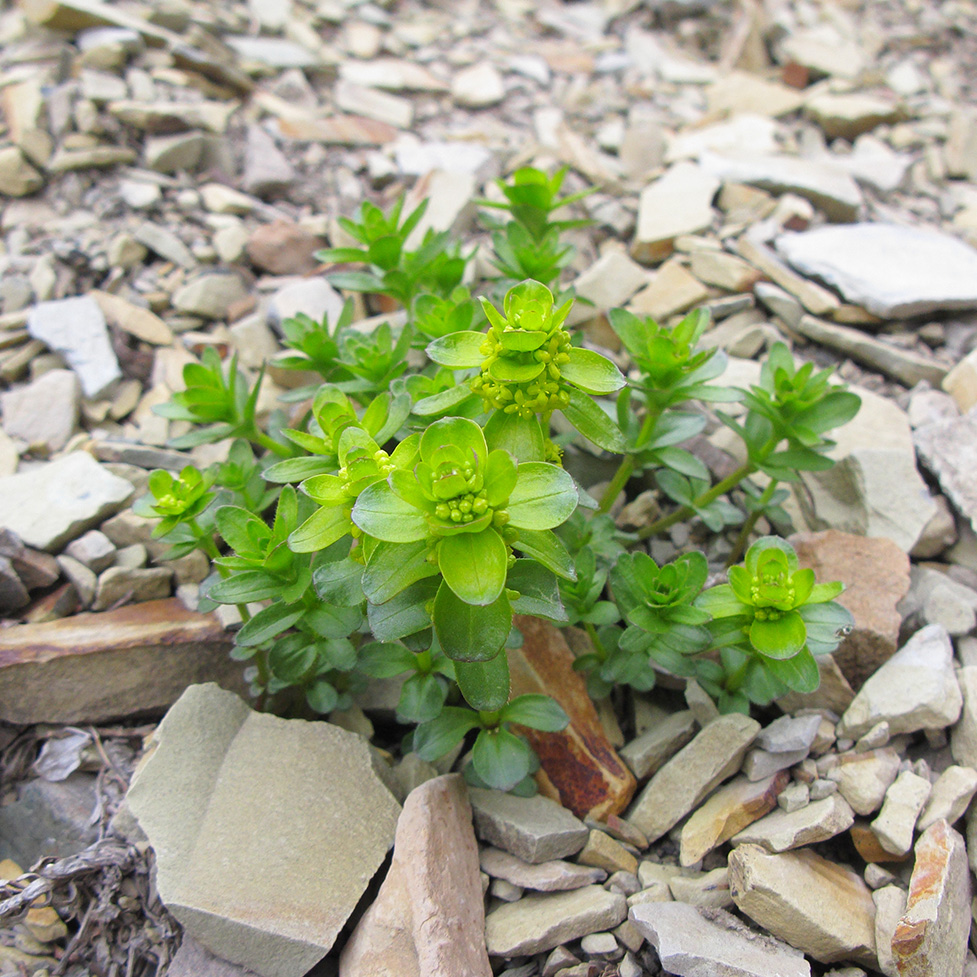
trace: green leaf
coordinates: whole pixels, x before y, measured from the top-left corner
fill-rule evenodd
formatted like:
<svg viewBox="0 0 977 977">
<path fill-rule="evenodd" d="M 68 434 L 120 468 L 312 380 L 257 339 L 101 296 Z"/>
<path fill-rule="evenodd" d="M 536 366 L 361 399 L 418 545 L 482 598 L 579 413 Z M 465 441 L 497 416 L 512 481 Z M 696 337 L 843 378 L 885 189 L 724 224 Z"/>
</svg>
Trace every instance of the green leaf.
<svg viewBox="0 0 977 977">
<path fill-rule="evenodd" d="M 307 635 L 297 634 L 289 636 L 297 640 L 284 639 L 275 643 L 268 654 L 268 663 L 271 673 L 277 678 L 290 684 L 298 683 L 311 669 L 316 659 L 315 645 Z"/>
<path fill-rule="evenodd" d="M 407 543 L 422 540 L 428 536 L 428 527 L 424 515 L 415 507 L 399 498 L 384 480 L 368 486 L 359 496 L 351 514 L 352 521 L 369 535 L 388 542 Z"/>
<path fill-rule="evenodd" d="M 434 453 L 442 446 L 451 445 L 458 449 L 467 457 L 473 454 L 483 461 L 487 455 L 487 449 L 481 428 L 473 421 L 466 418 L 452 417 L 435 421 L 423 432 L 420 442 L 420 453 L 423 460 L 429 462 Z"/>
<path fill-rule="evenodd" d="M 349 558 L 327 563 L 316 568 L 313 573 L 313 584 L 319 597 L 327 603 L 345 607 L 359 606 L 365 599 L 361 580 L 364 572 L 362 564 Z"/>
<path fill-rule="evenodd" d="M 614 364 L 604 356 L 592 350 L 575 347 L 571 349 L 569 362 L 561 366 L 561 374 L 564 379 L 588 393 L 597 395 L 613 393 L 623 387 L 627 381 Z"/>
<path fill-rule="evenodd" d="M 505 584 L 508 555 L 506 547 L 500 535 L 492 528 L 475 533 L 461 533 L 443 538 L 438 547 L 438 564 L 445 581 L 458 597 L 466 603 L 484 606 L 492 604 L 499 597 Z"/>
<path fill-rule="evenodd" d="M 713 587 L 701 593 L 694 601 L 694 606 L 706 611 L 715 619 L 733 617 L 752 613 L 751 609 L 743 602 L 737 598 L 733 589 L 729 584 L 721 584 Z"/>
<path fill-rule="evenodd" d="M 523 417 L 516 413 L 508 414 L 500 410 L 492 412 L 483 430 L 489 450 L 504 449 L 519 462 L 543 461 L 545 454 L 544 434 L 537 416 Z"/>
<path fill-rule="evenodd" d="M 245 647 L 258 645 L 280 634 L 295 624 L 305 613 L 305 608 L 301 606 L 297 607 L 280 603 L 274 603 L 260 611 L 244 624 L 235 637 L 236 644 Z"/>
<path fill-rule="evenodd" d="M 505 729 L 491 730 L 482 730 L 478 735 L 472 752 L 472 763 L 477 774 L 489 786 L 499 790 L 507 790 L 519 783 L 527 774 L 531 765 L 532 751 L 526 741 Z"/>
<path fill-rule="evenodd" d="M 494 657 L 504 645 L 512 625 L 512 610 L 504 591 L 495 602 L 486 606 L 468 604 L 458 598 L 446 583 L 442 582 L 435 597 L 433 621 L 438 640 L 445 654 L 454 661 L 485 661 Z"/>
<path fill-rule="evenodd" d="M 568 405 L 562 409 L 564 414 L 573 427 L 595 444 L 611 452 L 622 453 L 627 449 L 623 435 L 610 418 L 589 396 L 576 388 L 571 388 L 569 392 L 570 400 Z"/>
<path fill-rule="evenodd" d="M 760 620 L 757 616 L 751 625 L 749 635 L 752 646 L 760 653 L 767 657 L 780 660 L 792 657 L 804 646 L 807 636 L 804 622 L 798 611 L 789 611 L 776 620 Z"/>
<path fill-rule="evenodd" d="M 362 613 L 359 607 L 339 607 L 320 603 L 310 608 L 305 608 L 303 624 L 323 638 L 345 638 L 354 632 L 362 622 Z"/>
<path fill-rule="evenodd" d="M 508 700 L 510 689 L 508 658 L 504 648 L 492 660 L 469 662 L 455 662 L 456 681 L 465 700 L 472 708 L 485 711 L 493 711 L 501 709 Z"/>
<path fill-rule="evenodd" d="M 426 607 L 427 602 L 433 599 L 438 588 L 439 578 L 421 579 L 382 604 L 369 603 L 367 609 L 370 628 L 376 638 L 382 641 L 393 641 L 415 633 L 431 626 L 431 619 Z"/>
<path fill-rule="evenodd" d="M 416 673 L 407 678 L 402 687 L 396 711 L 398 720 L 402 722 L 424 723 L 434 719 L 440 714 L 447 696 L 447 682 L 438 675 Z"/>
<path fill-rule="evenodd" d="M 321 678 L 306 689 L 306 700 L 310 708 L 315 712 L 322 714 L 327 714 L 331 712 L 337 707 L 339 700 L 339 693 L 331 683 L 325 678 Z"/>
<path fill-rule="evenodd" d="M 545 364 L 535 361 L 523 362 L 507 357 L 500 357 L 491 363 L 488 369 L 489 376 L 502 383 L 510 382 L 521 383 L 530 381 L 545 371 Z"/>
<path fill-rule="evenodd" d="M 834 650 L 855 622 L 852 614 L 840 603 L 832 601 L 826 603 L 808 604 L 798 610 L 807 627 L 807 648 L 816 656 L 826 654 Z"/>
<path fill-rule="evenodd" d="M 535 462 L 519 464 L 515 485 L 509 497 L 508 510 L 511 526 L 517 529 L 546 530 L 562 524 L 572 514 L 577 504 L 577 493 L 572 477 L 563 469 L 551 464 Z"/>
<path fill-rule="evenodd" d="M 349 533 L 352 527 L 348 506 L 343 506 L 320 507 L 288 537 L 288 547 L 295 553 L 305 553 L 316 552 L 326 548 Z"/>
<path fill-rule="evenodd" d="M 329 473 L 334 466 L 330 459 L 319 456 L 286 459 L 271 465 L 262 473 L 265 480 L 274 483 L 300 482 L 310 477 Z"/>
<path fill-rule="evenodd" d="M 794 691 L 802 693 L 809 693 L 814 691 L 819 687 L 820 681 L 819 670 L 815 659 L 808 648 L 804 646 L 799 653 L 788 659 L 782 660 L 766 660 L 766 667 L 777 679 Z"/>
<path fill-rule="evenodd" d="M 362 577 L 363 592 L 372 604 L 382 604 L 415 582 L 438 573 L 438 567 L 427 560 L 429 548 L 427 539 L 408 543 L 393 543 L 379 542 L 371 553 Z"/>
<path fill-rule="evenodd" d="M 845 584 L 839 581 L 835 581 L 821 584 L 815 584 L 806 598 L 804 604 L 811 604 L 824 603 L 833 600 L 845 590 Z"/>
<path fill-rule="evenodd" d="M 486 340 L 485 333 L 465 330 L 449 334 L 432 341 L 426 348 L 427 355 L 434 362 L 453 369 L 462 369 L 478 366 L 486 358 L 479 349 Z"/>
<path fill-rule="evenodd" d="M 502 709 L 500 717 L 502 721 L 512 722 L 535 729 L 548 732 L 558 732 L 566 728 L 569 723 L 569 718 L 560 705 L 549 696 L 541 694 L 524 694 L 512 700 Z"/>
<path fill-rule="evenodd" d="M 516 591 L 519 597 L 511 598 L 513 611 L 518 614 L 523 614 L 543 617 L 558 623 L 568 623 L 568 617 L 560 597 L 558 582 L 554 574 L 532 560 L 522 559 L 516 561 L 509 571 L 506 582 L 507 589 Z"/>
<path fill-rule="evenodd" d="M 228 505 L 219 507 L 216 512 L 215 520 L 218 532 L 238 556 L 256 558 L 263 556 L 263 543 L 270 538 L 270 530 L 262 520 L 244 508 Z"/>
<path fill-rule="evenodd" d="M 367 674 L 375 678 L 390 678 L 416 669 L 416 656 L 402 645 L 391 642 L 372 642 L 359 649 L 358 665 Z"/>
<path fill-rule="evenodd" d="M 421 759 L 432 762 L 440 758 L 458 745 L 469 731 L 480 726 L 478 715 L 469 709 L 461 707 L 444 707 L 437 718 L 418 726 L 413 735 L 413 750 Z"/>
<path fill-rule="evenodd" d="M 280 594 L 284 585 L 280 579 L 263 571 L 240 571 L 229 578 L 217 580 L 207 591 L 207 597 L 222 604 L 241 604 L 275 597 Z"/>
<path fill-rule="evenodd" d="M 512 542 L 513 547 L 530 556 L 561 578 L 572 581 L 577 579 L 575 565 L 561 540 L 551 530 L 539 530 L 517 529 L 515 538 Z"/>
<path fill-rule="evenodd" d="M 413 413 L 418 416 L 431 416 L 458 409 L 464 402 L 470 398 L 474 400 L 475 396 L 466 384 L 459 384 L 434 394 L 420 399 L 415 402 L 412 409 Z"/>
<path fill-rule="evenodd" d="M 483 487 L 487 494 L 488 505 L 493 508 L 503 507 L 509 499 L 517 480 L 517 470 L 508 451 L 497 449 L 489 452 Z"/>
</svg>

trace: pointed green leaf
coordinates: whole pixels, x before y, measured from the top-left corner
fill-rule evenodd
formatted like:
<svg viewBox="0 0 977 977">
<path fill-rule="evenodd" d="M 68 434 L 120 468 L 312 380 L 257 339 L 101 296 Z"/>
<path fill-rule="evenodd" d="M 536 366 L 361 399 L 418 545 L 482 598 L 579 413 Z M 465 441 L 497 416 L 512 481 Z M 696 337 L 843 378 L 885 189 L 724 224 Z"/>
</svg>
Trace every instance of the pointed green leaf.
<svg viewBox="0 0 977 977">
<path fill-rule="evenodd" d="M 342 560 L 326 563 L 316 568 L 313 574 L 313 584 L 320 599 L 330 604 L 345 607 L 359 606 L 365 599 L 361 582 L 364 570 L 362 564 L 347 557 Z"/>
<path fill-rule="evenodd" d="M 789 611 L 776 620 L 762 620 L 755 618 L 750 628 L 750 641 L 754 648 L 766 657 L 780 660 L 792 657 L 804 646 L 807 637 L 805 623 L 797 611 Z"/>
<path fill-rule="evenodd" d="M 367 611 L 371 632 L 380 641 L 395 641 L 431 627 L 431 619 L 426 606 L 434 597 L 438 589 L 439 579 L 434 577 L 420 580 L 412 584 L 382 604 L 368 604 Z"/>
<path fill-rule="evenodd" d="M 569 391 L 570 403 L 562 409 L 568 421 L 582 434 L 596 445 L 616 453 L 623 453 L 626 449 L 624 437 L 609 416 L 586 394 L 574 387 Z"/>
<path fill-rule="evenodd" d="M 370 555 L 361 581 L 364 593 L 372 604 L 382 604 L 415 582 L 438 573 L 437 566 L 426 559 L 429 552 L 428 539 L 407 543 L 396 543 L 378 542 Z"/>
<path fill-rule="evenodd" d="M 537 416 L 523 417 L 516 413 L 508 414 L 501 410 L 495 410 L 484 427 L 484 433 L 489 450 L 502 449 L 507 451 L 516 458 L 518 462 L 544 461 L 544 435 Z"/>
<path fill-rule="evenodd" d="M 505 584 L 508 556 L 506 547 L 500 535 L 491 528 L 477 533 L 461 533 L 443 538 L 438 547 L 438 564 L 445 581 L 458 597 L 466 603 L 484 606 L 491 604 L 499 597 Z"/>
<path fill-rule="evenodd" d="M 282 633 L 296 623 L 305 614 L 305 608 L 277 602 L 261 610 L 242 626 L 235 638 L 236 644 L 245 647 L 258 645 Z"/>
<path fill-rule="evenodd" d="M 526 741 L 505 729 L 483 730 L 479 734 L 473 747 L 472 760 L 473 767 L 481 779 L 491 787 L 500 790 L 507 790 L 519 783 L 529 772 L 533 754 Z"/>
<path fill-rule="evenodd" d="M 538 730 L 548 732 L 559 732 L 569 725 L 569 718 L 560 705 L 549 696 L 541 694 L 525 694 L 515 698 L 503 708 L 500 718 L 504 721 L 512 722 Z"/>
<path fill-rule="evenodd" d="M 575 581 L 577 576 L 574 563 L 561 540 L 550 530 L 536 530 L 518 529 L 512 544 L 515 548 L 532 557 L 545 567 L 564 579 Z"/>
<path fill-rule="evenodd" d="M 276 597 L 281 593 L 284 584 L 278 578 L 263 571 L 240 571 L 229 578 L 218 579 L 207 590 L 207 595 L 210 599 L 223 604 L 240 604 Z"/>
<path fill-rule="evenodd" d="M 442 677 L 435 674 L 425 674 L 415 673 L 407 678 L 402 687 L 396 711 L 398 720 L 402 722 L 423 723 L 434 719 L 440 714 L 447 695 L 447 683 Z"/>
<path fill-rule="evenodd" d="M 486 661 L 467 662 L 461 661 L 455 663 L 455 674 L 457 683 L 466 701 L 472 708 L 483 711 L 494 711 L 502 708 L 508 700 L 510 689 L 509 666 L 506 652 L 503 648 L 493 659 Z"/>
<path fill-rule="evenodd" d="M 435 761 L 458 745 L 469 731 L 479 726 L 479 716 L 469 709 L 460 707 L 445 707 L 437 718 L 418 726 L 413 735 L 413 750 L 420 758 L 429 762 Z"/>
<path fill-rule="evenodd" d="M 296 553 L 305 553 L 314 552 L 324 549 L 350 532 L 352 527 L 348 506 L 331 506 L 319 508 L 289 536 L 288 543 L 290 549 Z"/>
<path fill-rule="evenodd" d="M 797 692 L 808 693 L 815 691 L 819 687 L 820 681 L 819 670 L 815 659 L 808 648 L 804 646 L 799 653 L 788 659 L 782 660 L 766 660 L 766 667 L 776 678 L 789 688 Z"/>
</svg>

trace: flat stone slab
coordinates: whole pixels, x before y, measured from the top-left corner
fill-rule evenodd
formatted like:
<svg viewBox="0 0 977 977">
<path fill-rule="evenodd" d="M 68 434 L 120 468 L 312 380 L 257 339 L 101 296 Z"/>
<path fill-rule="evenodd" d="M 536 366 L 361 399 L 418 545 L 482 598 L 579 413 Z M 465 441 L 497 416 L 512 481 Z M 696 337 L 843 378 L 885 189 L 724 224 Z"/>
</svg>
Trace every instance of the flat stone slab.
<svg viewBox="0 0 977 977">
<path fill-rule="evenodd" d="M 942 490 L 977 531 L 977 411 L 972 410 L 962 417 L 949 419 L 920 427 L 913 432 L 913 440 L 922 462 L 935 476 Z"/>
<path fill-rule="evenodd" d="M 529 798 L 520 797 L 498 791 L 473 788 L 469 791 L 477 833 L 479 837 L 529 863 L 536 864 L 576 854 L 587 842 L 590 832 L 579 819 L 555 802 L 539 795 Z"/>
<path fill-rule="evenodd" d="M 777 249 L 793 267 L 805 274 L 816 276 L 838 289 L 847 301 L 862 306 L 881 318 L 898 318 L 922 315 L 937 311 L 977 307 L 977 251 L 955 237 L 927 229 L 887 224 L 860 223 L 841 227 L 824 227 L 809 231 L 781 235 L 776 242 Z"/>
<path fill-rule="evenodd" d="M 752 930 L 731 914 L 720 909 L 702 910 L 680 902 L 648 903 L 632 906 L 629 915 L 630 920 L 655 949 L 665 970 L 680 977 L 809 977 L 811 969 L 802 952 L 781 941 Z"/>
<path fill-rule="evenodd" d="M 506 958 L 543 952 L 586 935 L 611 929 L 625 920 L 628 912 L 627 899 L 623 896 L 594 885 L 567 892 L 526 896 L 518 901 L 500 906 L 486 917 L 486 941 L 489 954 Z"/>
<path fill-rule="evenodd" d="M 97 723 L 167 709 L 193 682 L 216 682 L 228 689 L 245 693 L 241 665 L 228 657 L 233 638 L 214 616 L 188 611 L 177 598 L 138 603 L 102 613 L 84 613 L 51 622 L 19 625 L 0 630 L 0 721 L 16 724 L 56 723 L 71 724 Z"/>
<path fill-rule="evenodd" d="M 191 687 L 169 711 L 155 733 L 155 747 L 136 772 L 125 802 L 157 853 L 157 885 L 162 901 L 192 936 L 222 958 L 245 965 L 265 977 L 301 977 L 327 953 L 392 844 L 400 807 L 374 773 L 368 747 L 361 737 L 327 723 L 286 720 L 254 712 L 238 697 L 210 684 Z"/>
<path fill-rule="evenodd" d="M 70 541 L 118 511 L 133 493 L 133 484 L 112 474 L 84 451 L 70 453 L 51 462 L 0 479 L 0 526 L 13 530 L 28 546 L 57 553 Z"/>
</svg>

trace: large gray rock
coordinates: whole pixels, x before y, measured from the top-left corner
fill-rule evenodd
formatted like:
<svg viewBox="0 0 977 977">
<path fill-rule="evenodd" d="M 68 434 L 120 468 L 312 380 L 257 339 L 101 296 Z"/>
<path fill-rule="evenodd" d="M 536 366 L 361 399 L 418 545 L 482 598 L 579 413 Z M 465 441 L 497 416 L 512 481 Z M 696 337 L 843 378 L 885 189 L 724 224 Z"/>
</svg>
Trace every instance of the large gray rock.
<svg viewBox="0 0 977 977">
<path fill-rule="evenodd" d="M 939 625 L 929 625 L 919 631 L 866 681 L 842 717 L 837 729 L 839 736 L 857 738 L 882 721 L 888 722 L 890 734 L 909 733 L 927 729 L 942 729 L 956 722 L 961 713 L 962 696 L 953 668 L 953 649 L 947 631 Z"/>
<path fill-rule="evenodd" d="M 178 311 L 211 319 L 221 319 L 225 317 L 230 306 L 242 300 L 248 295 L 240 276 L 233 273 L 206 273 L 195 278 L 176 291 L 172 298 L 173 305 Z"/>
<path fill-rule="evenodd" d="M 219 956 L 246 965 L 265 977 L 300 977 L 327 953 L 393 841 L 399 806 L 373 772 L 369 749 L 360 737 L 326 723 L 283 719 L 251 711 L 241 699 L 212 685 L 192 686 L 172 707 L 156 731 L 154 748 L 133 779 L 125 803 L 157 853 L 157 885 L 163 902 L 192 936 Z"/>
<path fill-rule="evenodd" d="M 0 479 L 0 526 L 13 530 L 28 546 L 57 553 L 67 543 L 119 510 L 133 492 L 131 483 L 112 474 L 85 452 L 73 452 L 51 462 Z"/>
<path fill-rule="evenodd" d="M 823 799 L 814 801 L 795 811 L 776 810 L 745 828 L 733 837 L 732 844 L 737 845 L 746 843 L 759 845 L 772 852 L 781 852 L 826 840 L 848 830 L 854 822 L 853 808 L 836 792 Z"/>
<path fill-rule="evenodd" d="M 682 977 L 809 977 L 811 969 L 802 952 L 778 940 L 751 930 L 730 913 L 717 909 L 706 912 L 680 902 L 662 903 L 645 902 L 632 907 L 628 915 L 637 929 L 655 949 L 665 971 Z"/>
<path fill-rule="evenodd" d="M 108 390 L 122 375 L 117 359 L 110 342 L 105 317 L 95 300 L 88 295 L 39 303 L 30 310 L 27 326 L 31 336 L 42 341 L 53 351 L 59 353 L 76 373 L 86 397 L 96 399 Z"/>
<path fill-rule="evenodd" d="M 860 305 L 881 318 L 901 318 L 945 310 L 977 307 L 977 251 L 955 237 L 922 228 L 887 224 L 861 223 L 845 227 L 824 227 L 805 232 L 783 234 L 776 242 L 777 250 L 799 271 L 822 279 L 839 290 L 847 301 Z"/>
<path fill-rule="evenodd" d="M 56 369 L 47 372 L 26 386 L 13 389 L 0 395 L 5 433 L 30 445 L 45 444 L 52 452 L 63 448 L 73 433 L 78 421 L 80 402 L 79 382 L 75 373 L 69 370 Z"/>
<path fill-rule="evenodd" d="M 339 958 L 343 977 L 373 977 L 378 974 L 396 974 L 400 977 L 427 977 L 431 975 L 465 975 L 469 977 L 492 977 L 485 945 L 483 905 L 478 854 L 464 780 L 457 774 L 432 779 L 413 790 L 406 800 L 397 827 L 392 864 L 376 898 L 355 929 Z"/>
</svg>

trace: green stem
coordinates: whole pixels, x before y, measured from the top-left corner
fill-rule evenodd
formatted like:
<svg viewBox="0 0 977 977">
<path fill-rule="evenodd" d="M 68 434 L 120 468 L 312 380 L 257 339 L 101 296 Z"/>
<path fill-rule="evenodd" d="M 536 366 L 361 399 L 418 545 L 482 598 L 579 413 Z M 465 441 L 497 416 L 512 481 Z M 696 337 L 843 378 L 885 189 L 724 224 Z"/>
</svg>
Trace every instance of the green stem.
<svg viewBox="0 0 977 977">
<path fill-rule="evenodd" d="M 254 436 L 250 439 L 266 449 L 271 451 L 278 456 L 283 458 L 287 458 L 291 456 L 291 452 L 287 446 L 280 444 L 255 427 Z"/>
<path fill-rule="evenodd" d="M 661 518 L 640 530 L 638 534 L 639 539 L 645 539 L 658 533 L 681 521 L 689 518 L 693 515 L 696 509 L 707 505 L 736 486 L 742 480 L 755 472 L 756 468 L 751 464 L 747 463 L 738 468 L 730 475 L 696 498 L 692 506 L 682 506 L 667 516 Z"/>
<path fill-rule="evenodd" d="M 584 625 L 587 634 L 591 641 L 596 653 L 602 662 L 606 660 L 607 656 L 607 651 L 600 640 L 595 627 L 592 622 L 586 621 Z"/>
<path fill-rule="evenodd" d="M 205 532 L 199 525 L 195 519 L 188 520 L 188 525 L 196 534 L 199 547 L 211 561 L 221 577 L 227 579 L 231 573 L 229 569 L 216 562 L 221 556 L 211 533 Z M 250 619 L 251 615 L 245 604 L 235 604 L 244 623 Z"/>
<path fill-rule="evenodd" d="M 732 550 L 726 562 L 726 569 L 738 562 L 745 548 L 750 535 L 763 512 L 763 508 L 769 503 L 779 483 L 777 479 L 771 479 L 756 503 L 756 509 L 749 514 L 735 542 Z"/>
<path fill-rule="evenodd" d="M 624 457 L 619 467 L 601 498 L 597 514 L 607 513 L 635 470 L 635 455 L 629 454 Z M 648 408 L 636 441 L 636 445 L 642 445 L 649 436 L 661 414 L 661 407 Z"/>
<path fill-rule="evenodd" d="M 433 661 L 433 657 L 430 650 L 428 649 L 415 654 L 417 674 L 428 674 L 432 671 Z"/>
</svg>

